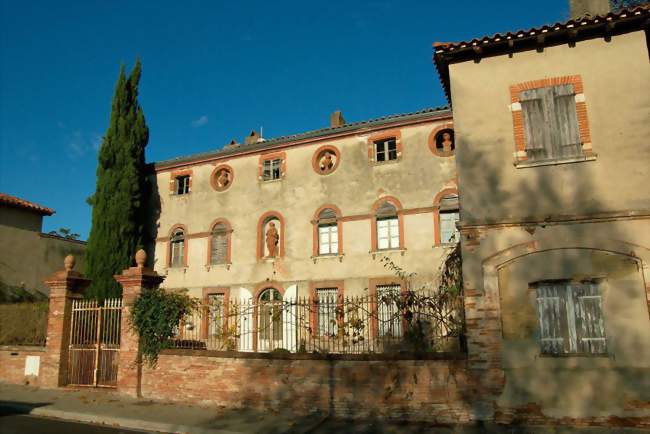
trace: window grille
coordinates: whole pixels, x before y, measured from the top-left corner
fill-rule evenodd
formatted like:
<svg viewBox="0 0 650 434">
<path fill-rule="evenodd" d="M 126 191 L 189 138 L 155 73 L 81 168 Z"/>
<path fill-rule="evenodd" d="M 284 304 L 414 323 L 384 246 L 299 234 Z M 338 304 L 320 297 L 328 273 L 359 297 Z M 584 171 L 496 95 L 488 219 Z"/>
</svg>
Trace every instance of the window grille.
<svg viewBox="0 0 650 434">
<path fill-rule="evenodd" d="M 376 288 L 377 296 L 378 337 L 398 337 L 402 336 L 401 317 L 398 306 L 395 299 L 400 295 L 401 289 L 401 285 L 379 285 Z"/>
<path fill-rule="evenodd" d="M 563 354 L 605 354 L 607 350 L 600 286 L 596 283 L 583 283 L 554 282 L 537 284 L 537 303 L 540 328 L 540 335 L 541 353 L 546 354 L 556 355 Z"/>
<path fill-rule="evenodd" d="M 224 322 L 225 314 L 225 295 L 221 293 L 217 294 L 208 294 L 207 300 L 208 308 L 208 337 L 218 337 L 223 335 L 225 320 Z"/>
<path fill-rule="evenodd" d="M 318 309 L 317 307 L 318 325 L 319 336 L 336 336 L 337 332 L 337 311 L 336 313 L 338 289 L 336 288 L 320 288 L 316 290 Z"/>
</svg>

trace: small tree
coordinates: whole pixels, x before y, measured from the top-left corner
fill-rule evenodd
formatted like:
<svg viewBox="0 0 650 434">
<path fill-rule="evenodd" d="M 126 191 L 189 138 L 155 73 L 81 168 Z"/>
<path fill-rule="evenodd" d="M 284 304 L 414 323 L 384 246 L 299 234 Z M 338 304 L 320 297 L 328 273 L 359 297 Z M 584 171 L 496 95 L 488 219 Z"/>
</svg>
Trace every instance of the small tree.
<svg viewBox="0 0 650 434">
<path fill-rule="evenodd" d="M 143 203 L 145 188 L 145 148 L 148 142 L 149 133 L 141 106 L 138 101 L 138 86 L 141 74 L 141 63 L 138 59 L 129 77 L 125 77 L 124 66 L 121 67 L 114 94 L 109 127 L 103 139 L 98 158 L 96 191 L 89 201 L 93 209 L 92 216 L 92 226 L 86 251 L 86 274 L 93 280 L 85 295 L 101 300 L 105 298 L 119 296 L 122 288 L 114 281 L 113 276 L 129 266 L 134 253 L 143 243 Z"/>
</svg>

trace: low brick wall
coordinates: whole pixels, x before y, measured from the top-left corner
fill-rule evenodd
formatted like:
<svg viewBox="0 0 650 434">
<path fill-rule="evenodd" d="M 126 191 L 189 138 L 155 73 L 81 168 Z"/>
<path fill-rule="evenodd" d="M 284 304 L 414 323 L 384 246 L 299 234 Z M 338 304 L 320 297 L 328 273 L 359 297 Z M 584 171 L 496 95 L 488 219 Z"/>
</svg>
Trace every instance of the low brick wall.
<svg viewBox="0 0 650 434">
<path fill-rule="evenodd" d="M 0 381 L 5 383 L 16 384 L 21 384 L 40 385 L 39 380 L 40 376 L 25 376 L 25 362 L 27 356 L 40 356 L 40 372 L 42 372 L 45 355 L 45 347 L 27 346 L 23 347 L 13 346 L 0 346 Z"/>
<path fill-rule="evenodd" d="M 315 412 L 332 413 L 340 417 L 381 417 L 432 421 L 442 423 L 467 423 L 475 419 L 470 401 L 473 397 L 471 382 L 467 373 L 467 361 L 460 358 L 456 360 L 321 360 L 313 359 L 229 358 L 179 354 L 161 354 L 156 369 L 144 368 L 142 378 L 142 394 L 146 398 L 198 403 L 233 408 L 249 407 L 290 411 L 300 414 Z"/>
</svg>

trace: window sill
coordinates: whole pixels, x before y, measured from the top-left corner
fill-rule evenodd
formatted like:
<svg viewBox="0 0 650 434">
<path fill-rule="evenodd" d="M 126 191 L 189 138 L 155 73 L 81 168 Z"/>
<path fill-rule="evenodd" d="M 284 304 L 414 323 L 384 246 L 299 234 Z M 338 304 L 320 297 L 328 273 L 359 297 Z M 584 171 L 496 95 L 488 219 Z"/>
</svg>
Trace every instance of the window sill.
<svg viewBox="0 0 650 434">
<path fill-rule="evenodd" d="M 278 179 L 264 180 L 260 178 L 259 181 L 260 184 L 270 184 L 277 183 L 283 181 L 284 177 L 282 177 Z"/>
<path fill-rule="evenodd" d="M 192 193 L 190 192 L 182 194 L 172 193 L 169 196 L 173 198 L 177 198 L 186 197 L 190 195 Z"/>
<path fill-rule="evenodd" d="M 175 272 L 173 273 L 180 272 L 186 273 L 188 268 L 187 266 L 180 267 L 176 266 L 174 267 L 168 267 L 164 269 L 166 275 L 168 275 L 170 271 Z"/>
<path fill-rule="evenodd" d="M 224 268 L 228 271 L 231 267 L 232 263 L 225 263 L 223 264 L 206 264 L 205 267 L 206 271 L 210 271 L 211 269 L 215 269 Z"/>
<path fill-rule="evenodd" d="M 580 358 L 602 358 L 600 359 L 609 358 L 613 358 L 613 355 L 608 353 L 596 353 L 598 354 L 590 353 L 567 353 L 557 354 L 541 353 L 537 356 L 540 358 L 547 359 L 557 359 Z"/>
<path fill-rule="evenodd" d="M 398 163 L 401 161 L 401 157 L 396 158 L 398 159 L 393 160 L 383 161 L 379 162 L 374 160 L 370 160 L 369 162 L 371 166 L 384 166 Z"/>
<path fill-rule="evenodd" d="M 578 163 L 582 162 L 595 161 L 597 158 L 596 154 L 592 156 L 586 156 L 569 158 L 553 160 L 535 161 L 527 161 L 515 162 L 514 166 L 518 169 L 533 167 L 546 166 L 551 166 L 563 164 Z"/>
<path fill-rule="evenodd" d="M 331 254 L 325 255 L 326 254 L 322 255 L 312 256 L 311 259 L 313 260 L 314 264 L 321 260 L 327 260 L 338 259 L 341 263 L 345 254 Z"/>
<path fill-rule="evenodd" d="M 450 249 L 456 247 L 456 244 L 457 246 L 458 242 L 452 242 L 450 243 L 441 243 L 437 245 L 433 245 L 432 248 L 436 249 L 437 248 L 443 248 Z"/>
<path fill-rule="evenodd" d="M 407 249 L 405 248 L 401 248 L 403 249 L 387 249 L 372 251 L 369 252 L 372 256 L 373 259 L 375 259 L 377 255 L 388 254 L 401 254 L 401 256 L 404 256 Z"/>
</svg>

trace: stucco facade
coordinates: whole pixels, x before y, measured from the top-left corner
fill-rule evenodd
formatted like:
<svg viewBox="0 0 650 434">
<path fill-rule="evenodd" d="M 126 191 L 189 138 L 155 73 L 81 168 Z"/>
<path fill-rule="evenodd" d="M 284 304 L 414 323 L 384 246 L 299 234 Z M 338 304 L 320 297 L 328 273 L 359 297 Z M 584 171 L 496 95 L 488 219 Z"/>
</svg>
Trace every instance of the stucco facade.
<svg viewBox="0 0 650 434">
<path fill-rule="evenodd" d="M 465 291 L 475 312 L 469 316 L 468 349 L 477 369 L 502 369 L 503 379 L 493 385 L 497 396 L 493 410 L 497 420 L 603 420 L 609 418 L 649 418 L 650 392 L 650 195 L 647 187 L 650 158 L 650 74 L 647 35 L 632 13 L 612 18 L 621 24 L 604 26 L 605 20 L 586 22 L 583 30 L 573 32 L 573 25 L 540 39 L 540 30 L 522 32 L 520 47 L 487 37 L 483 47 L 473 48 L 466 58 L 441 44 L 436 60 L 452 102 L 458 150 L 456 157 L 461 196 L 461 240 Z M 604 350 L 596 355 L 568 349 L 551 354 L 542 350 L 545 297 L 537 288 L 543 284 L 570 285 L 588 281 L 598 286 L 598 302 L 602 317 Z M 582 150 L 579 158 L 531 161 L 527 134 L 521 126 L 519 91 L 566 84 L 573 86 Z M 594 319 L 577 317 L 580 325 Z"/>
<path fill-rule="evenodd" d="M 367 292 L 370 279 L 395 278 L 379 260 L 386 255 L 406 271 L 418 273 L 413 285 L 430 284 L 449 247 L 436 245 L 435 200 L 441 191 L 457 192 L 454 156 L 437 156 L 428 145 L 439 126 L 450 124 L 449 110 L 429 110 L 410 115 L 396 116 L 380 122 L 370 121 L 348 127 L 327 129 L 308 139 L 294 138 L 227 147 L 224 154 L 191 157 L 181 162 L 170 161 L 156 164 L 157 203 L 153 207 L 160 210 L 156 223 L 155 270 L 166 276 L 164 287 L 171 289 L 185 288 L 199 298 L 207 288 L 227 288 L 231 299 L 253 295 L 272 281 L 281 291 L 295 285 L 297 296 L 310 296 L 310 287 L 326 281 L 342 282 L 342 295 L 361 295 Z M 385 199 L 396 207 L 400 224 L 400 246 L 377 252 L 374 221 L 377 208 Z M 319 211 L 325 208 L 335 210 L 338 227 L 338 253 L 319 256 L 315 226 Z M 223 222 L 231 229 L 227 264 L 210 265 L 209 247 L 211 230 L 217 220 Z M 266 258 L 263 221 L 268 214 L 277 219 L 280 236 L 278 258 Z M 398 160 L 379 163 L 373 161 L 372 143 L 382 137 L 397 137 Z M 182 228 L 187 236 L 185 266 L 170 266 L 170 239 L 173 228 Z M 283 157 L 282 179 L 265 181 L 260 178 L 261 160 L 270 154 Z M 314 157 L 324 147 L 336 152 L 338 157 L 331 173 L 324 175 L 318 172 Z M 176 174 L 191 174 L 191 191 L 180 196 L 170 189 Z M 232 183 L 223 192 L 215 188 L 215 174 L 225 165 L 231 170 Z"/>
<path fill-rule="evenodd" d="M 69 254 L 73 254 L 77 259 L 77 263 L 80 270 L 84 268 L 83 258 L 85 249 L 85 242 L 67 239 L 52 235 L 41 233 L 43 216 L 51 215 L 53 211 L 27 201 L 3 194 L 0 198 L 0 238 L 4 244 L 12 247 L 0 249 L 0 283 L 12 287 L 19 287 L 32 292 L 36 290 L 45 294 L 49 292 L 48 287 L 44 284 L 43 279 L 59 269 L 64 258 Z"/>
</svg>

